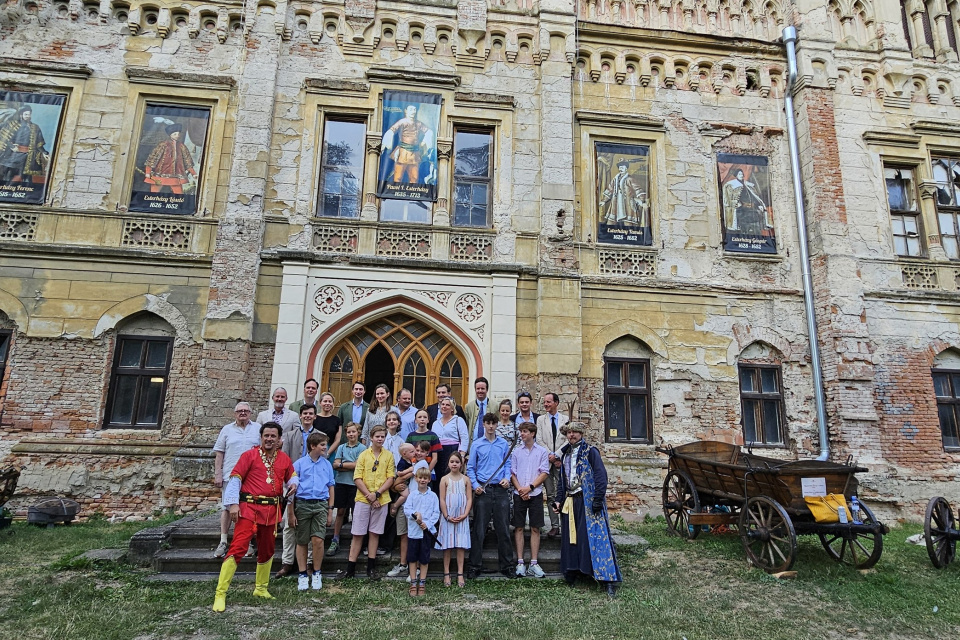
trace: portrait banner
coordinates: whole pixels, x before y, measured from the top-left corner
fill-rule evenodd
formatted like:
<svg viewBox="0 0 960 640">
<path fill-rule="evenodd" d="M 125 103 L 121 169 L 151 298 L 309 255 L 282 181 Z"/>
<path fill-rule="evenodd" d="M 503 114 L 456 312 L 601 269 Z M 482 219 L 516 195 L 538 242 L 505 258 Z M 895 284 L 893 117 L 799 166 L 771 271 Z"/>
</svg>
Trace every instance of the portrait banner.
<svg viewBox="0 0 960 640">
<path fill-rule="evenodd" d="M 378 197 L 387 199 L 437 201 L 437 134 L 440 123 L 441 95 L 402 91 L 383 91 L 382 136 L 380 162 L 378 176 Z"/>
<path fill-rule="evenodd" d="M 210 118 L 210 108 L 149 103 L 145 109 L 142 128 L 136 149 L 135 168 L 128 211 L 134 212 L 191 215 L 197 212 L 197 201 Z"/>
<path fill-rule="evenodd" d="M 597 142 L 596 146 L 596 187 L 598 226 L 597 241 L 602 242 L 646 246 L 652 245 L 652 236 L 649 193 L 649 176 L 650 147 L 645 145 L 632 145 Z"/>
<path fill-rule="evenodd" d="M 45 200 L 50 173 L 66 98 L 66 94 L 54 94 L 8 91 L 0 91 L 0 202 L 27 204 L 42 204 Z"/>
<path fill-rule="evenodd" d="M 776 239 L 771 203 L 768 158 L 761 156 L 726 154 L 718 154 L 718 178 L 720 186 L 720 207 L 724 236 L 724 247 L 725 251 L 773 254 L 777 254 Z"/>
</svg>

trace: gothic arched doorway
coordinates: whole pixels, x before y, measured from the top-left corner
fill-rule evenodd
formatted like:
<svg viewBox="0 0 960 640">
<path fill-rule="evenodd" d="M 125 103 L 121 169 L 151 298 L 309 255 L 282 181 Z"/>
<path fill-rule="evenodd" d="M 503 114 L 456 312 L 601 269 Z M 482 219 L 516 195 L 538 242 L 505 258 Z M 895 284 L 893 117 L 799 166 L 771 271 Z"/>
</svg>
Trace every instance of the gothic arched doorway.
<svg viewBox="0 0 960 640">
<path fill-rule="evenodd" d="M 338 403 L 347 401 L 351 396 L 351 387 L 355 381 L 365 382 L 368 401 L 377 383 L 386 383 L 394 395 L 403 387 L 412 390 L 414 406 L 423 407 L 436 401 L 435 387 L 441 383 L 449 384 L 455 402 L 464 403 L 468 387 L 469 374 L 463 354 L 440 333 L 425 323 L 405 313 L 397 312 L 385 317 L 376 319 L 361 327 L 335 345 L 325 359 L 321 377 L 321 389 L 332 392 Z"/>
</svg>

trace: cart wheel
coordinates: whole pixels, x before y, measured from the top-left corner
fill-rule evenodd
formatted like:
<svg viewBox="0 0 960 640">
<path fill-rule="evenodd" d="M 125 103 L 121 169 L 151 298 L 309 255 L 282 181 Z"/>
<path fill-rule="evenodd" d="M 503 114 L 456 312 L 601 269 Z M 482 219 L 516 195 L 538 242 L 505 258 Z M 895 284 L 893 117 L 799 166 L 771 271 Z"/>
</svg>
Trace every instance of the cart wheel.
<svg viewBox="0 0 960 640">
<path fill-rule="evenodd" d="M 818 534 L 822 545 L 833 560 L 859 569 L 866 569 L 875 565 L 880 559 L 883 548 L 883 534 L 878 532 L 855 532 L 845 528 L 836 533 L 824 534 Z M 860 502 L 861 516 L 863 524 L 874 525 L 878 523 L 873 513 L 864 503 Z"/>
<path fill-rule="evenodd" d="M 699 512 L 700 506 L 698 494 L 694 484 L 689 475 L 683 471 L 674 469 L 669 472 L 664 482 L 662 494 L 663 510 L 669 532 L 690 539 L 696 538 L 700 531 L 700 526 L 694 527 L 689 524 L 689 513 L 694 512 Z"/>
<path fill-rule="evenodd" d="M 956 539 L 950 535 L 955 529 L 955 519 L 949 502 L 944 497 L 934 497 L 928 503 L 925 514 L 924 531 L 927 551 L 931 561 L 936 568 L 944 568 L 955 559 Z"/>
<path fill-rule="evenodd" d="M 748 558 L 752 564 L 768 573 L 775 573 L 789 570 L 795 561 L 797 552 L 797 538 L 790 516 L 778 502 L 765 496 L 756 496 L 748 499 L 741 511 L 738 526 L 741 540 Z"/>
</svg>

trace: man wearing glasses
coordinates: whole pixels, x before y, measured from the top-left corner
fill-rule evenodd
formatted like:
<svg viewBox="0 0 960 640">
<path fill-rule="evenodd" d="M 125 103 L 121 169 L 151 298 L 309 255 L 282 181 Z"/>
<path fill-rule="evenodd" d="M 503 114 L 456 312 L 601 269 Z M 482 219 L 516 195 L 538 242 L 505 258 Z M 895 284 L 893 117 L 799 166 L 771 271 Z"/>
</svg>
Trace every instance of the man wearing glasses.
<svg viewBox="0 0 960 640">
<path fill-rule="evenodd" d="M 220 432 L 213 448 L 215 455 L 215 475 L 214 482 L 217 487 L 226 490 L 224 479 L 229 477 L 241 455 L 250 449 L 260 445 L 260 424 L 251 420 L 252 411 L 250 405 L 245 402 L 239 402 L 234 409 L 235 421 L 223 427 Z M 226 555 L 228 548 L 228 536 L 231 523 L 229 511 L 223 505 L 223 496 L 221 496 L 221 529 L 220 542 L 214 554 L 215 558 L 222 558 Z"/>
</svg>

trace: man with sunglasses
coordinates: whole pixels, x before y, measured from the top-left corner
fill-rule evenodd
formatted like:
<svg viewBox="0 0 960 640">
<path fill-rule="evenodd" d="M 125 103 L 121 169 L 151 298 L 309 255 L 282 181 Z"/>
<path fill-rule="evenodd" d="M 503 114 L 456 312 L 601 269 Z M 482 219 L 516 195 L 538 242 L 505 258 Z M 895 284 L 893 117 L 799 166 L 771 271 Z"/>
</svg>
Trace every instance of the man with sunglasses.
<svg viewBox="0 0 960 640">
<path fill-rule="evenodd" d="M 213 449 L 215 456 L 215 486 L 226 492 L 226 484 L 223 478 L 228 478 L 241 455 L 250 449 L 260 445 L 260 424 L 251 420 L 252 410 L 247 402 L 239 402 L 234 409 L 235 420 L 221 429 Z M 213 557 L 224 558 L 228 549 L 228 538 L 231 522 L 229 511 L 223 504 L 223 496 L 221 496 L 221 522 L 220 541 Z"/>
</svg>

